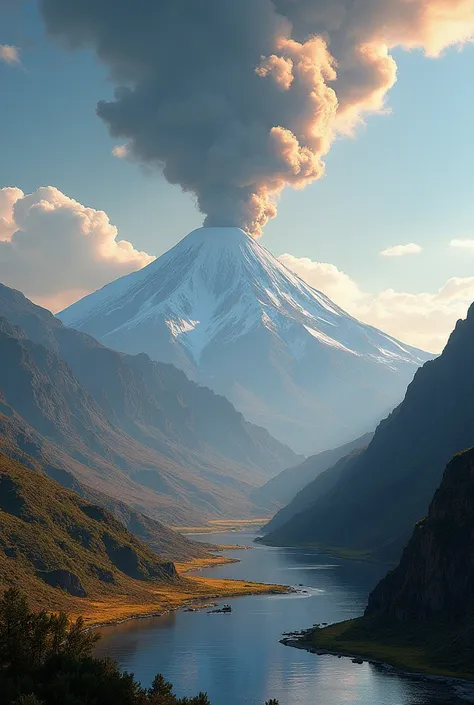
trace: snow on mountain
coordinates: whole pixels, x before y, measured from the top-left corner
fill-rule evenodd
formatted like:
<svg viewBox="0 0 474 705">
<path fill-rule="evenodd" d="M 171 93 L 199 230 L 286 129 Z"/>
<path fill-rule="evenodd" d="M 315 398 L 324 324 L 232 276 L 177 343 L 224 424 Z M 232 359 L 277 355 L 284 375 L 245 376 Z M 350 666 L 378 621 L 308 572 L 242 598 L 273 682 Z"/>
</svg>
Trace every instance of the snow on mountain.
<svg viewBox="0 0 474 705">
<path fill-rule="evenodd" d="M 124 277 L 83 299 L 58 315 L 65 324 L 88 332 L 109 346 L 127 352 L 146 352 L 153 358 L 174 363 L 194 379 L 226 395 L 249 420 L 265 426 L 275 435 L 300 451 L 315 451 L 344 441 L 368 430 L 400 400 L 417 368 L 431 356 L 404 344 L 378 330 L 357 321 L 290 271 L 259 243 L 237 228 L 200 228 L 189 235 L 164 255 L 140 271 Z"/>
</svg>

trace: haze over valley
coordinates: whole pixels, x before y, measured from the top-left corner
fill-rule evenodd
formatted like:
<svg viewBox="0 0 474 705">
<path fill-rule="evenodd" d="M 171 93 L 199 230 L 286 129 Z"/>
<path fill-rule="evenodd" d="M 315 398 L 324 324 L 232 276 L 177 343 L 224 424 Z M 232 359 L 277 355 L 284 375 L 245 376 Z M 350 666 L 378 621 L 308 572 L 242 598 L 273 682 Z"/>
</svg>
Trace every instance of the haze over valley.
<svg viewBox="0 0 474 705">
<path fill-rule="evenodd" d="M 474 296 L 472 214 L 472 93 L 468 88 L 474 57 L 474 0 L 332 0 L 93 0 L 37 0 L 0 4 L 0 80 L 4 105 L 0 117 L 0 702 L 4 705 L 455 705 L 474 701 L 472 632 L 474 628 Z"/>
</svg>

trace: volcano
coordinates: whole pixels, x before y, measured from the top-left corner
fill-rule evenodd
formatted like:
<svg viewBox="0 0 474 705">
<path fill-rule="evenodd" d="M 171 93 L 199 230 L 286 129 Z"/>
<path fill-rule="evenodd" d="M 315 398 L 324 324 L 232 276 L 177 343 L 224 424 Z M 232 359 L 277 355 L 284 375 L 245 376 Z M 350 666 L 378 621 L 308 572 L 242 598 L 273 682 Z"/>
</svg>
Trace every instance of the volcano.
<svg viewBox="0 0 474 705">
<path fill-rule="evenodd" d="M 227 397 L 248 420 L 266 427 L 272 434 L 300 452 L 313 452 L 337 445 L 373 429 L 379 420 L 401 400 L 417 368 L 432 357 L 356 320 L 281 264 L 270 252 L 240 228 L 198 228 L 144 269 L 121 278 L 79 301 L 59 314 L 59 318 L 67 325 L 89 333 L 108 346 L 127 353 L 146 352 L 152 359 L 172 363 L 182 369 L 192 379 Z"/>
</svg>

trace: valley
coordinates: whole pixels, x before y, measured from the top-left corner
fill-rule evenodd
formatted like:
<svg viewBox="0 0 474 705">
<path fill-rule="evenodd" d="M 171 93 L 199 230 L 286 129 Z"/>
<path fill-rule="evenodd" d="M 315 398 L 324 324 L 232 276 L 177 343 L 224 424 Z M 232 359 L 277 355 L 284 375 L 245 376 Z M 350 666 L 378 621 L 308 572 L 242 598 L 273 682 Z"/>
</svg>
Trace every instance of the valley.
<svg viewBox="0 0 474 705">
<path fill-rule="evenodd" d="M 202 535 L 202 540 L 229 544 L 234 543 L 255 546 L 250 550 L 225 553 L 241 561 L 198 573 L 206 577 L 276 581 L 290 584 L 306 592 L 292 595 L 243 597 L 231 601 L 234 612 L 230 615 L 208 615 L 206 611 L 194 613 L 174 612 L 156 619 L 147 619 L 105 628 L 97 648 L 97 655 L 107 654 L 118 660 L 123 669 L 133 671 L 144 685 L 149 683 L 157 663 L 182 697 L 204 687 L 215 705 L 249 705 L 273 697 L 289 705 L 314 705 L 315 698 L 324 705 L 340 705 L 345 702 L 360 705 L 462 705 L 461 693 L 441 683 L 413 680 L 369 664 L 357 665 L 349 660 L 329 656 L 319 657 L 304 650 L 286 648 L 279 643 L 284 633 L 306 628 L 314 622 L 346 620 L 361 614 L 367 601 L 367 595 L 384 572 L 384 568 L 370 563 L 336 559 L 307 548 L 273 548 L 254 544 L 255 533 L 250 531 Z M 192 669 L 185 670 L 180 666 L 183 661 L 193 664 Z"/>
<path fill-rule="evenodd" d="M 472 83 L 474 52 L 474 0 L 0 0 L 0 705 L 465 705 L 474 701 L 474 286 Z"/>
<path fill-rule="evenodd" d="M 185 372 L 190 378 L 224 396 L 251 422 L 264 427 L 276 437 L 299 453 L 309 454 L 335 447 L 373 430 L 380 419 L 399 403 L 417 368 L 432 357 L 354 319 L 320 292 L 312 288 L 278 261 L 267 249 L 240 228 L 197 228 L 161 257 L 140 271 L 118 280 L 74 304 L 58 316 L 68 326 L 90 334 L 106 345 L 129 354 L 147 353 L 151 359 L 171 363 Z"/>
</svg>

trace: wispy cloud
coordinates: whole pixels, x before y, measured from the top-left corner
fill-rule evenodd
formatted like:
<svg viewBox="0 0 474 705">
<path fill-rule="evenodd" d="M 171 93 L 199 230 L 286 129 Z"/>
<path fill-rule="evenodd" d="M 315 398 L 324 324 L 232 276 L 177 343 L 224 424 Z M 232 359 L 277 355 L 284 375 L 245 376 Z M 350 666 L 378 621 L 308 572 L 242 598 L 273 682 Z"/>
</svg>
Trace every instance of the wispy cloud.
<svg viewBox="0 0 474 705">
<path fill-rule="evenodd" d="M 446 281 L 438 290 L 424 291 L 414 293 L 387 289 L 374 293 L 365 292 L 353 279 L 334 265 L 285 254 L 278 259 L 312 286 L 325 294 L 344 309 L 360 320 L 379 328 L 405 342 L 432 352 L 440 352 L 445 344 L 458 319 L 465 317 L 467 311 L 474 298 L 474 277 L 454 277 Z"/>
<path fill-rule="evenodd" d="M 474 239 L 454 239 L 450 241 L 450 245 L 451 247 L 463 249 L 474 250 Z"/>
<path fill-rule="evenodd" d="M 122 159 L 128 156 L 128 150 L 127 145 L 118 145 L 113 147 L 112 152 L 113 156 L 119 159 Z"/>
<path fill-rule="evenodd" d="M 20 57 L 20 50 L 18 47 L 11 45 L 0 45 L 0 61 L 12 65 L 20 65 L 21 62 Z"/>
<path fill-rule="evenodd" d="M 407 255 L 418 254 L 422 252 L 422 247 L 415 243 L 408 243 L 410 244 L 392 246 L 381 251 L 379 254 L 384 257 L 402 257 Z"/>
</svg>

